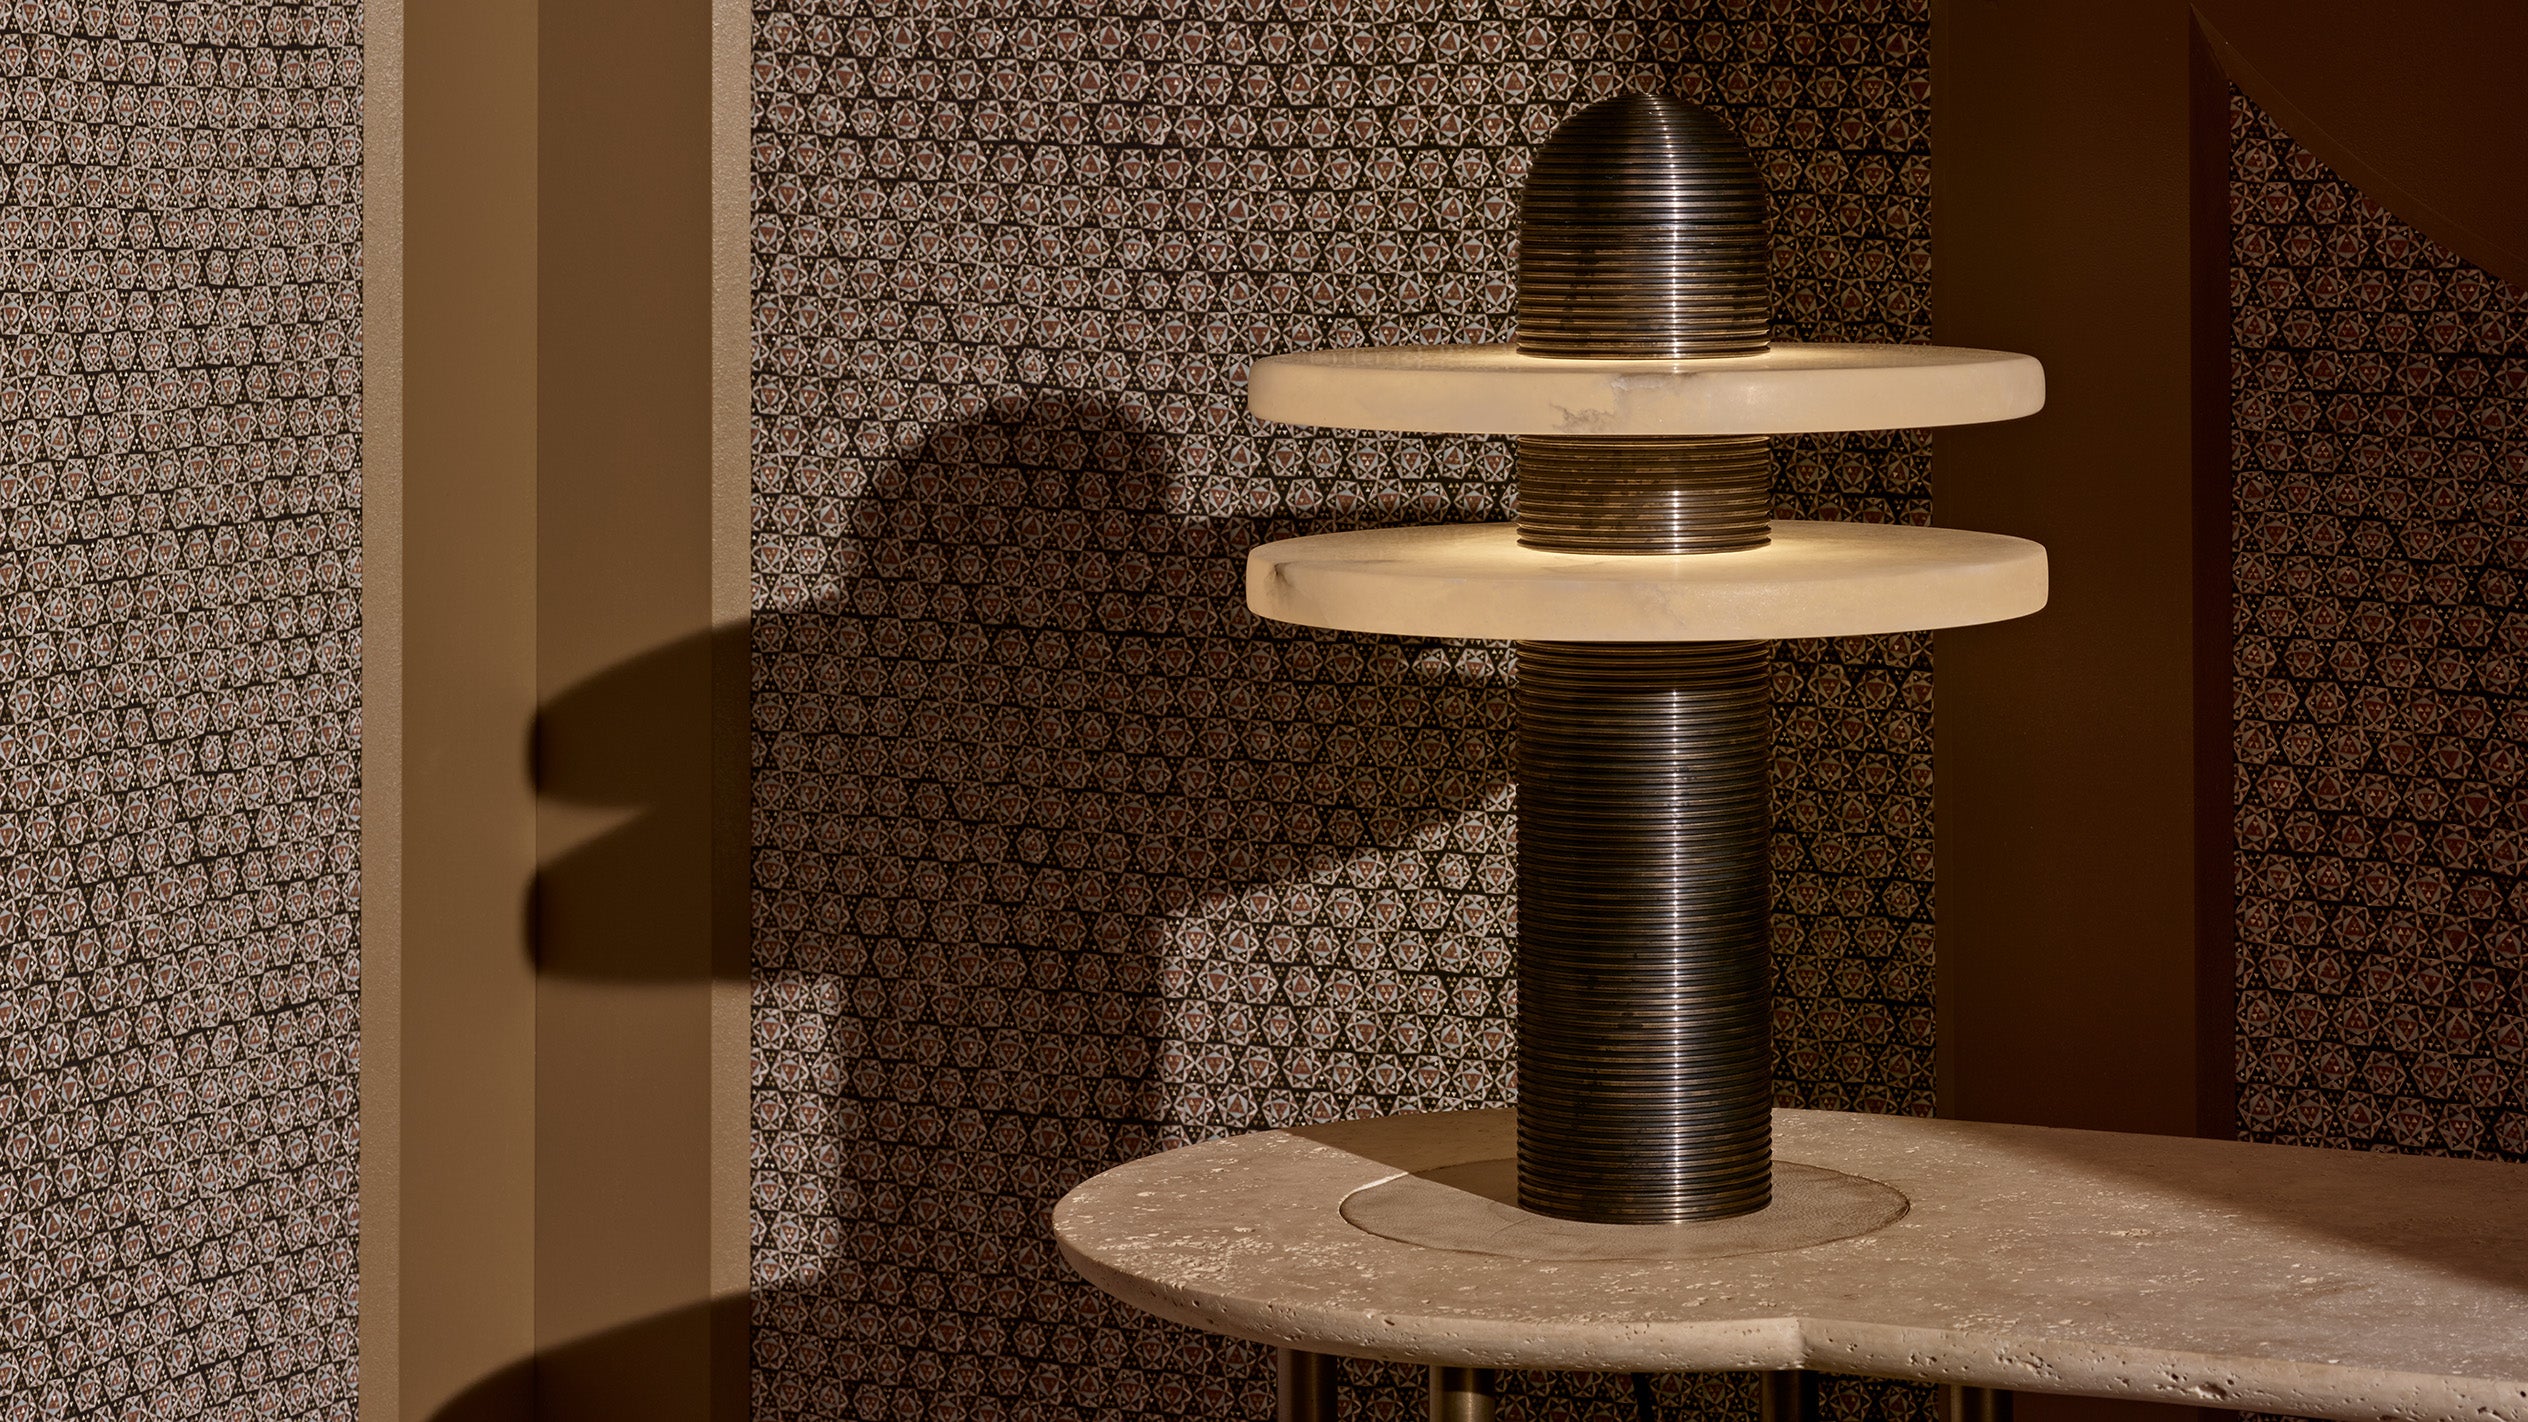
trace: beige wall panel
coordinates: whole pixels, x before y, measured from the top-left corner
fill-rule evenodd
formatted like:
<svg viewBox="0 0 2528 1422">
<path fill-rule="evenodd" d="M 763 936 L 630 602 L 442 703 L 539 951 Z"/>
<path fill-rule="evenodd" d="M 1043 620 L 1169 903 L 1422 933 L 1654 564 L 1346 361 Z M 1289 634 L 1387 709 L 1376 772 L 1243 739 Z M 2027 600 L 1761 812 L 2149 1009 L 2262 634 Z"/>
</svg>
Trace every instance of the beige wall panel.
<svg viewBox="0 0 2528 1422">
<path fill-rule="evenodd" d="M 714 637 L 730 556 L 743 587 L 743 406 L 734 436 L 739 543 L 726 549 L 727 499 L 715 480 L 733 445 L 715 361 L 730 355 L 716 325 L 725 277 L 715 229 L 715 62 L 730 26 L 710 0 L 545 0 L 541 38 L 538 555 L 540 874 L 537 898 L 537 1399 L 541 1418 L 699 1418 L 711 1409 L 715 1328 L 742 1327 L 743 1234 L 734 1272 L 713 1257 L 728 1191 L 730 1151 L 743 1203 L 743 1058 L 736 1062 L 738 1132 L 726 1130 L 728 1072 L 714 1073 L 714 1049 L 745 1045 L 741 996 L 732 1033 L 725 996 L 744 989 L 743 622 Z M 715 1316 L 709 1300 L 734 1288 L 739 1300 Z M 743 252 L 743 195 L 733 226 Z"/>
<path fill-rule="evenodd" d="M 534 994 L 524 923 L 535 852 L 526 734 L 536 695 L 535 583 L 536 295 L 535 9 L 494 0 L 442 0 L 404 14 L 402 872 L 398 1270 L 395 1297 L 399 1418 L 432 1418 L 461 1396 L 466 1418 L 524 1416 L 527 1374 L 516 1366 L 533 1345 Z"/>
<path fill-rule="evenodd" d="M 745 705 L 748 9 L 732 0 L 441 4 L 409 15 L 391 0 L 370 10 L 369 219 L 368 777 L 363 1416 L 372 1419 L 741 1417 L 745 1406 L 746 1152 Z"/>
</svg>

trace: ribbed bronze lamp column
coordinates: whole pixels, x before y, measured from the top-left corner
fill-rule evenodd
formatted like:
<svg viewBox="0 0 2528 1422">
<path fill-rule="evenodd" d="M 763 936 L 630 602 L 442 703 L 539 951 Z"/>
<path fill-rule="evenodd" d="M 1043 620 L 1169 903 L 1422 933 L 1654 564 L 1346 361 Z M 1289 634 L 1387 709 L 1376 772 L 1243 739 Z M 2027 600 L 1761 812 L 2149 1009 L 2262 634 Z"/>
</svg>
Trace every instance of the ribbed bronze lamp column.
<svg viewBox="0 0 2528 1422">
<path fill-rule="evenodd" d="M 1751 1213 L 1770 1201 L 1769 643 L 1583 643 L 1527 641 L 1517 651 L 1519 1197 L 1527 1210 L 1600 1223 L 1667 1223 Z M 1764 190 L 1744 144 L 1709 112 L 1670 97 L 1634 93 L 1596 103 L 1566 121 L 1541 149 L 1522 193 L 1516 343 L 1523 354 L 1582 359 L 1694 359 L 1761 354 L 1770 345 Z M 1763 546 L 1769 537 L 1771 451 L 1765 437 L 1522 437 L 1518 440 L 1519 542 L 1534 549 L 1612 555 L 1717 554 Z"/>
<path fill-rule="evenodd" d="M 1634 94 L 1583 109 L 1543 146 L 1523 195 L 1517 344 L 1370 346 L 1266 355 L 1247 369 L 1249 411 L 1290 425 L 1519 437 L 1519 523 L 1413 524 L 1294 536 L 1248 550 L 1245 601 L 1259 618 L 1362 635 L 1512 640 L 1517 649 L 1519 1112 L 1469 1112 L 1408 1115 L 1196 1145 L 1116 1168 L 1071 1191 L 1052 1216 L 1066 1257 L 1102 1288 L 1157 1315 L 1283 1347 L 1285 1422 L 1332 1418 L 1331 1352 L 1430 1364 L 1432 1418 L 1482 1422 L 1496 1414 L 1492 1363 L 1590 1368 L 1797 1366 L 1811 1346 L 1779 1298 L 1755 1300 L 1775 1324 L 1760 1349 L 1664 1306 L 1711 1293 L 1713 1244 L 1771 1255 L 1868 1234 L 1906 1215 L 1905 1195 L 1860 1175 L 1812 1165 L 1773 1167 L 1771 1129 L 1768 638 L 1868 635 L 2002 621 L 2045 605 L 2045 550 L 2024 540 L 1956 528 L 1769 519 L 1767 433 L 1978 423 L 2031 415 L 2044 403 L 2038 362 L 2006 352 L 1929 346 L 1769 345 L 1764 197 L 1746 150 L 1713 116 L 1672 99 Z M 1794 1113 L 1804 1147 L 1867 1163 L 1886 1131 Z M 1774 1422 L 1802 1411 L 1805 1384 L 1783 1372 L 1765 1388 Z M 1610 1311 L 1603 1281 L 1620 1276 L 1633 1306 Z M 1506 1172 L 1525 1211 L 1500 1208 Z M 1808 1302 L 1831 1308 L 1831 1279 Z"/>
</svg>

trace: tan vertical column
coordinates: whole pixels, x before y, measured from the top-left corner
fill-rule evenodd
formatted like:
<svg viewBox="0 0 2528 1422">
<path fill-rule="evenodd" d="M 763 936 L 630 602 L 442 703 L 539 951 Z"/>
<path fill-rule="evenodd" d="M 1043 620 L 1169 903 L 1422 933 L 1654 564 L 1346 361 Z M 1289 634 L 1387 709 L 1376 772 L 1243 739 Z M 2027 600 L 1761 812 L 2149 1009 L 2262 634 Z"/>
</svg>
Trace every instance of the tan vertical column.
<svg viewBox="0 0 2528 1422">
<path fill-rule="evenodd" d="M 2101 5 L 2070 0 L 1943 0 L 1934 16 L 1934 321 L 1937 341 L 2033 352 L 2048 367 L 2048 409 L 2028 421 L 1939 432 L 1933 469 L 1939 522 L 2034 537 L 2049 546 L 2054 586 L 2049 609 L 2032 619 L 1940 634 L 1936 660 L 1941 1109 L 1958 1117 L 2177 1134 L 2225 1133 L 2230 1084 L 2226 851 L 2228 704 L 2205 680 L 2227 666 L 2227 517 L 2197 496 L 2227 488 L 2225 439 L 2227 330 L 2225 238 L 2209 251 L 2203 223 L 2225 223 L 2226 101 L 2205 106 L 2190 9 L 2180 0 Z M 2023 1396 L 2024 1422 L 2134 1413 L 2135 1404 Z M 2213 161 L 2209 209 L 2196 191 Z"/>
<path fill-rule="evenodd" d="M 535 740 L 541 799 L 537 934 L 536 1392 L 540 1419 L 689 1419 L 710 1415 L 717 1368 L 723 1400 L 743 1400 L 743 1223 L 731 1234 L 714 1210 L 730 1203 L 725 1155 L 733 1153 L 743 1211 L 745 938 L 743 620 L 745 472 L 742 324 L 732 350 L 716 318 L 744 317 L 743 186 L 733 224 L 720 221 L 727 158 L 713 144 L 729 35 L 711 0 L 543 0 L 541 43 L 537 672 L 543 708 Z M 742 185 L 744 12 L 737 8 L 738 157 Z M 739 361 L 734 428 L 721 399 L 730 355 Z M 715 234 L 736 227 L 734 285 Z M 714 1068 L 733 1049 L 735 1072 Z"/>
<path fill-rule="evenodd" d="M 468 1418 L 525 1417 L 533 1340 L 534 984 L 523 915 L 534 868 L 533 798 L 523 736 L 535 702 L 536 257 L 535 18 L 533 7 L 482 0 L 436 0 L 424 6 L 373 5 L 368 45 L 370 136 L 366 241 L 370 289 L 365 364 L 367 699 L 365 712 L 362 1414 L 371 1419 L 426 1419 L 458 1406 Z"/>
<path fill-rule="evenodd" d="M 749 1341 L 751 1161 L 751 650 L 747 629 L 751 606 L 752 110 L 753 5 L 747 0 L 713 0 L 711 65 L 712 305 L 712 740 L 714 902 L 711 995 L 710 1287 L 712 1298 L 712 1422 L 736 1422 L 749 1414 L 752 1350 Z"/>
<path fill-rule="evenodd" d="M 389 0 L 368 11 L 367 453 L 362 1408 L 365 1419 L 739 1418 L 746 1399 L 746 798 L 748 9 L 736 0 L 552 0 L 528 7 L 454 0 L 408 12 Z"/>
<path fill-rule="evenodd" d="M 401 0 L 373 0 L 364 10 L 363 81 L 362 619 L 361 1032 L 358 1270 L 363 1296 L 357 1322 L 359 1407 L 364 1419 L 400 1417 L 401 1128 L 403 628 L 403 21 Z"/>
</svg>

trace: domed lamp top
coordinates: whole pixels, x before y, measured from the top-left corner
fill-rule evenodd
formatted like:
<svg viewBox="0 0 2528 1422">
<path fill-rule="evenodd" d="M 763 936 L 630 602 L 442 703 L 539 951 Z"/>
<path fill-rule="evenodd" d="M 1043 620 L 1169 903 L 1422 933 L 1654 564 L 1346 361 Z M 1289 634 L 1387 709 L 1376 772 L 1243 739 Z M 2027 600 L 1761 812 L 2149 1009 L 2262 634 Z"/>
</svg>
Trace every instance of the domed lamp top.
<svg viewBox="0 0 2528 1422">
<path fill-rule="evenodd" d="M 1516 345 L 1523 354 L 1566 358 L 1667 359 L 1758 354 L 1769 348 L 1769 248 L 1764 187 L 1744 142 L 1711 111 L 1669 96 L 1630 92 L 1591 104 L 1558 126 L 1538 153 L 1521 193 Z"/>
</svg>

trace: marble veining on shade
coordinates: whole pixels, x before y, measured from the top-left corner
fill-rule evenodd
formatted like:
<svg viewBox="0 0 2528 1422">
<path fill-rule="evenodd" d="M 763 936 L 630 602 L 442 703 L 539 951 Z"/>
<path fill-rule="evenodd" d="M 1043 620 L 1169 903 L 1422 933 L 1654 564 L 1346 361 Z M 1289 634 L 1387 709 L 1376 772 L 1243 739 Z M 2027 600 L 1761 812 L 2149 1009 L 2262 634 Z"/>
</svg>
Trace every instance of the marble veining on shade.
<svg viewBox="0 0 2528 1422">
<path fill-rule="evenodd" d="M 1264 420 L 1355 429 L 1541 435 L 1777 434 L 1927 427 L 2020 418 L 2042 409 L 2045 386 L 2041 363 L 2026 355 L 1981 349 L 1901 344 L 1782 343 L 1758 355 L 1685 360 L 1547 358 L 1523 353 L 1511 344 L 1350 347 L 1275 355 L 1256 362 L 1249 376 L 1249 409 Z"/>
</svg>

